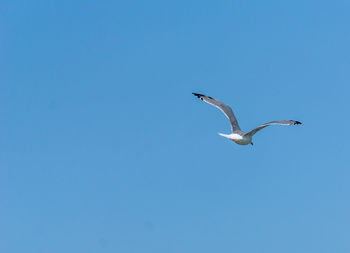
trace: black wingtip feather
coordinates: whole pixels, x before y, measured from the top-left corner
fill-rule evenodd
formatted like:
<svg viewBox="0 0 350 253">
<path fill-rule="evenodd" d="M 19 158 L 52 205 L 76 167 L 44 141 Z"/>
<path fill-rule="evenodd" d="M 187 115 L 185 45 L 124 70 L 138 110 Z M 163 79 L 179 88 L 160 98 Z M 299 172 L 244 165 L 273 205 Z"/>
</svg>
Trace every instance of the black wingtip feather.
<svg viewBox="0 0 350 253">
<path fill-rule="evenodd" d="M 212 97 L 197 93 L 192 93 L 193 95 L 201 99 L 203 98 L 201 97 L 206 97 L 211 99 L 215 99 L 213 98 Z"/>
<path fill-rule="evenodd" d="M 301 122 L 297 121 L 295 121 L 294 125 L 303 124 Z"/>
<path fill-rule="evenodd" d="M 200 98 L 201 96 L 205 96 L 204 95 L 196 93 L 191 93 L 198 98 Z"/>
</svg>

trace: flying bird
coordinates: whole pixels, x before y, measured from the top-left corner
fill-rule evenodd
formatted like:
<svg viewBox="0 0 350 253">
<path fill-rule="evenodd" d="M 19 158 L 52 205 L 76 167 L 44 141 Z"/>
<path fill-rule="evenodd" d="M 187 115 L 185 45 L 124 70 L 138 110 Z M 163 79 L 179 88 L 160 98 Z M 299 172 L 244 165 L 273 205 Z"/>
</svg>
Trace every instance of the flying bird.
<svg viewBox="0 0 350 253">
<path fill-rule="evenodd" d="M 266 127 L 272 125 L 295 125 L 302 124 L 301 122 L 292 120 L 286 120 L 272 121 L 261 125 L 257 127 L 249 132 L 245 132 L 240 129 L 238 122 L 231 108 L 227 105 L 211 97 L 196 93 L 191 93 L 203 101 L 216 107 L 221 110 L 230 121 L 232 133 L 228 134 L 218 133 L 222 136 L 231 140 L 240 145 L 246 145 L 250 144 L 253 145 L 252 138 L 254 134 Z"/>
</svg>

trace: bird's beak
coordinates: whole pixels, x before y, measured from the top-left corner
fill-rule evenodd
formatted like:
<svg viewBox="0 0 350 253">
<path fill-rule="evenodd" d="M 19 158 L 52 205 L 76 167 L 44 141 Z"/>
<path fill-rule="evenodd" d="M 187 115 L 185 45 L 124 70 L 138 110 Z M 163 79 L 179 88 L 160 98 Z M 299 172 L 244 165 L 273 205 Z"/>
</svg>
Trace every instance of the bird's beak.
<svg viewBox="0 0 350 253">
<path fill-rule="evenodd" d="M 253 142 L 249 143 L 252 145 L 253 145 Z"/>
</svg>

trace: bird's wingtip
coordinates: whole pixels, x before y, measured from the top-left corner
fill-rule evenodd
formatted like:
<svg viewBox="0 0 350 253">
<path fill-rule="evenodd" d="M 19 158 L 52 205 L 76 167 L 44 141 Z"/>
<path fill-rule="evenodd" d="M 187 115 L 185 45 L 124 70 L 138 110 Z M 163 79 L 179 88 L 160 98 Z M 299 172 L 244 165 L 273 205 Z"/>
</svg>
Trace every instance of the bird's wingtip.
<svg viewBox="0 0 350 253">
<path fill-rule="evenodd" d="M 211 99 L 215 99 L 213 98 L 212 97 L 197 93 L 192 92 L 192 94 L 198 98 L 202 99 L 203 101 L 203 97 L 204 97 Z"/>
<path fill-rule="evenodd" d="M 192 92 L 193 95 L 199 98 L 202 96 L 205 96 L 203 95 L 198 93 Z"/>
<path fill-rule="evenodd" d="M 300 121 L 296 121 L 295 120 L 294 125 L 302 124 Z"/>
</svg>

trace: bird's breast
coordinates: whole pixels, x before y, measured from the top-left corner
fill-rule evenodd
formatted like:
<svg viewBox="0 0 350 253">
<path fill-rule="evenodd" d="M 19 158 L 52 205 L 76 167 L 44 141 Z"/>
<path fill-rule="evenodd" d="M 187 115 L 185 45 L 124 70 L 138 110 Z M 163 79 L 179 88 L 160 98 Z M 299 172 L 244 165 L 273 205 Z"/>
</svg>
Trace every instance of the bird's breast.
<svg viewBox="0 0 350 253">
<path fill-rule="evenodd" d="M 235 133 L 230 135 L 230 139 L 236 143 L 242 145 L 247 145 L 251 143 L 251 137 L 243 135 L 235 134 Z"/>
<path fill-rule="evenodd" d="M 230 138 L 235 141 L 236 140 L 242 140 L 243 138 L 243 136 L 235 133 L 231 133 L 233 134 L 230 134 Z"/>
</svg>

